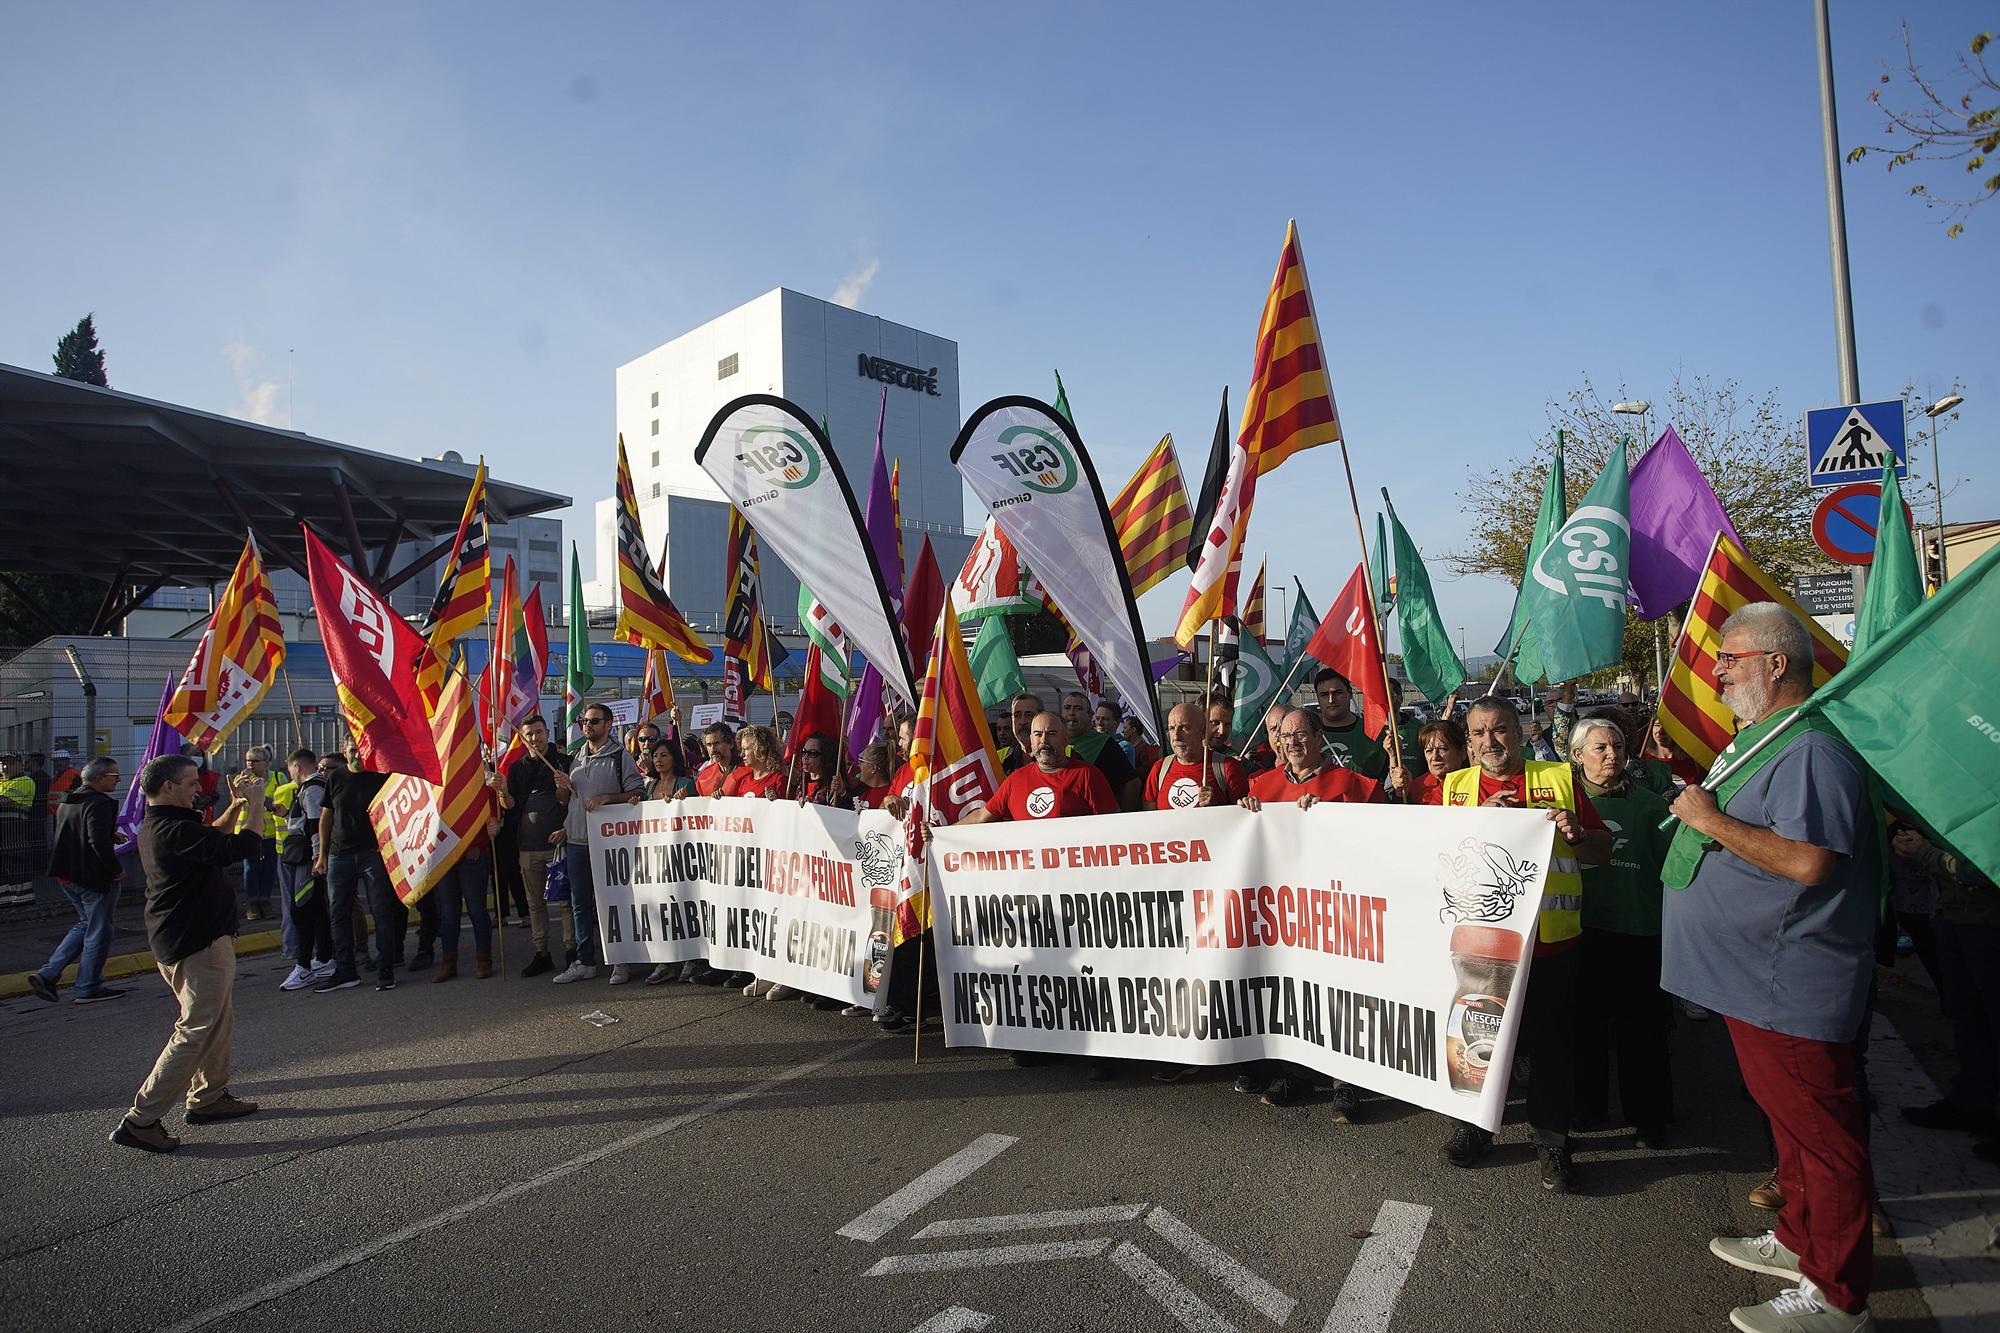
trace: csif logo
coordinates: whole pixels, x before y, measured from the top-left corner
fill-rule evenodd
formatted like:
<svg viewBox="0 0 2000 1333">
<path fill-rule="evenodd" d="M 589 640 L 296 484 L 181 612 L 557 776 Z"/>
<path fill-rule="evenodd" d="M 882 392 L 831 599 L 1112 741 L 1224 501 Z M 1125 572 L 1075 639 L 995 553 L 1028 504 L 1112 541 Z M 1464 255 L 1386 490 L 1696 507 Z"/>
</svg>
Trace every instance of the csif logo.
<svg viewBox="0 0 2000 1333">
<path fill-rule="evenodd" d="M 752 426 L 741 434 L 736 460 L 758 478 L 773 482 L 788 489 L 798 489 L 811 485 L 817 478 L 821 469 L 820 455 L 812 441 L 803 433 L 788 428 L 772 426 Z"/>
<path fill-rule="evenodd" d="M 1579 507 L 1540 556 L 1532 572 L 1537 582 L 1557 595 L 1570 596 L 1569 581 L 1574 580 L 1579 595 L 1601 601 L 1607 608 L 1622 612 L 1626 604 L 1628 572 L 1614 548 L 1620 542 L 1611 531 L 1615 527 L 1629 543 L 1630 525 L 1626 516 L 1614 509 L 1594 505 Z"/>
<path fill-rule="evenodd" d="M 1052 495 L 1065 493 L 1075 485 L 1078 477 L 1078 467 L 1066 443 L 1056 434 L 1032 426 L 1018 425 L 1006 428 L 999 433 L 998 440 L 1001 450 L 990 456 L 994 464 L 1032 490 Z"/>
</svg>

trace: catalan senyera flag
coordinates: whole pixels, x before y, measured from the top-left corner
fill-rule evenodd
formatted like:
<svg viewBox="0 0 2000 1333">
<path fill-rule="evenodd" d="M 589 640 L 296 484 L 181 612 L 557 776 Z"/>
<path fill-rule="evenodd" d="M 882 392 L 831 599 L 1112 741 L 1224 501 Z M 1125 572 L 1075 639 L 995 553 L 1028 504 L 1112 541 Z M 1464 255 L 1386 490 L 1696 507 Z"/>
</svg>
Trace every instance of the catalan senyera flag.
<svg viewBox="0 0 2000 1333">
<path fill-rule="evenodd" d="M 686 623 L 654 572 L 645 547 L 636 498 L 621 434 L 618 438 L 616 488 L 619 507 L 617 521 L 620 607 L 615 630 L 621 640 L 643 648 L 662 648 L 690 662 L 703 663 L 713 660 L 714 653 Z"/>
<path fill-rule="evenodd" d="M 405 775 L 387 783 L 370 803 L 369 812 L 390 884 L 404 906 L 416 903 L 450 870 L 478 836 L 492 808 L 469 688 L 462 672 L 450 672 L 430 721 L 433 743 L 442 763 L 442 781 L 436 784 Z"/>
<path fill-rule="evenodd" d="M 270 583 L 253 536 L 249 536 L 196 648 L 162 712 L 162 719 L 194 745 L 213 753 L 242 720 L 253 712 L 275 681 L 287 655 Z"/>
<path fill-rule="evenodd" d="M 1163 437 L 1111 503 L 1110 510 L 1135 597 L 1148 591 L 1185 563 L 1192 530 L 1192 512 L 1171 434 Z"/>
<path fill-rule="evenodd" d="M 412 775 L 434 784 L 442 779 L 442 769 L 429 718 L 434 709 L 418 686 L 417 663 L 430 652 L 427 644 L 379 594 L 305 527 L 304 534 L 312 599 L 341 711 L 368 771 Z"/>
<path fill-rule="evenodd" d="M 1267 627 L 1266 600 L 1266 561 L 1261 561 L 1258 570 L 1249 592 L 1243 599 L 1240 618 L 1244 634 L 1260 643 L 1265 639 Z"/>
<path fill-rule="evenodd" d="M 1733 713 L 1721 699 L 1714 677 L 1714 654 L 1721 642 L 1721 626 L 1728 616 L 1750 602 L 1778 602 L 1799 617 L 1814 639 L 1813 688 L 1817 689 L 1842 668 L 1848 656 L 1839 643 L 1756 565 L 1745 551 L 1725 534 L 1718 533 L 1689 611 L 1661 697 L 1658 716 L 1667 735 L 1691 761 L 1707 769 L 1738 730 Z"/>
<path fill-rule="evenodd" d="M 424 633 L 432 651 L 419 668 L 419 678 L 427 699 L 436 699 L 451 655 L 450 646 L 457 638 L 483 624 L 492 610 L 491 591 L 492 574 L 487 503 L 486 468 L 482 457 L 474 476 L 458 529 L 434 598 L 424 621 Z"/>
<path fill-rule="evenodd" d="M 968 810 L 986 801 L 999 787 L 999 764 L 951 597 L 947 594 L 938 621 L 935 649 L 925 675 L 909 758 L 920 792 L 916 805 L 929 811 L 913 810 L 913 818 L 935 817 L 936 822 L 954 823 Z M 896 943 L 928 927 L 931 919 L 927 893 L 919 890 L 898 906 L 896 928 Z"/>
<path fill-rule="evenodd" d="M 773 692 L 772 664 L 761 606 L 760 558 L 755 533 L 739 510 L 732 505 L 728 516 L 726 562 L 730 581 L 726 597 L 725 656 L 741 663 L 750 684 Z"/>
<path fill-rule="evenodd" d="M 1264 476 L 1304 449 L 1341 440 L 1341 430 L 1326 369 L 1296 222 L 1291 221 L 1259 326 L 1252 382 L 1246 398 L 1238 436 L 1255 460 L 1258 474 Z"/>
</svg>

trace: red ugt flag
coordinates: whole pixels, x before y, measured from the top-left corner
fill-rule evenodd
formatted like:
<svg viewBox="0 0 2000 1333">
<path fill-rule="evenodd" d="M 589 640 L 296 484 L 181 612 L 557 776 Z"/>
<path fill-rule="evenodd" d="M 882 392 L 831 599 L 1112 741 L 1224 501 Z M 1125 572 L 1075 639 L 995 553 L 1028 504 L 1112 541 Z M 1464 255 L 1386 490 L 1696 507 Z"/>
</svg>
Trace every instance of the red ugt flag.
<svg viewBox="0 0 2000 1333">
<path fill-rule="evenodd" d="M 1384 666 L 1365 565 L 1359 564 L 1306 646 L 1310 655 L 1344 676 L 1364 701 L 1363 722 L 1365 734 L 1379 735 L 1389 720 L 1388 702 L 1384 696 Z"/>
<path fill-rule="evenodd" d="M 420 656 L 430 651 L 426 643 L 379 594 L 305 528 L 310 584 L 324 647 L 336 687 L 336 696 L 369 771 L 406 774 L 436 785 L 442 781 L 442 767 L 416 676 Z"/>
</svg>

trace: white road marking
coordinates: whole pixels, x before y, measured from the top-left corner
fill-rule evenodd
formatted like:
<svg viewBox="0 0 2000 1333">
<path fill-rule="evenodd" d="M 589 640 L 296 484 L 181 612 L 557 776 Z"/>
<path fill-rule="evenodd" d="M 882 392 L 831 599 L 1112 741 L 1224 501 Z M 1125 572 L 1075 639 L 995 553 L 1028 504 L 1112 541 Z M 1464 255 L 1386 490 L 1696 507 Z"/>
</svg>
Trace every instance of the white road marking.
<svg viewBox="0 0 2000 1333">
<path fill-rule="evenodd" d="M 975 1333 L 986 1328 L 993 1322 L 994 1316 L 957 1305 L 948 1307 L 912 1329 L 909 1333 Z"/>
<path fill-rule="evenodd" d="M 1237 1327 L 1154 1261 L 1143 1251 L 1128 1241 L 1120 1243 L 1111 1253 L 1110 1261 L 1134 1280 L 1178 1322 L 1192 1333 L 1239 1333 Z"/>
<path fill-rule="evenodd" d="M 998 1134 L 984 1134 L 954 1155 L 939 1163 L 838 1230 L 837 1234 L 847 1238 L 871 1242 L 879 1241 L 898 1225 L 935 1200 L 1019 1141 L 1017 1137 Z"/>
<path fill-rule="evenodd" d="M 1381 1205 L 1372 1225 L 1373 1234 L 1364 1242 L 1323 1326 L 1323 1333 L 1382 1333 L 1387 1329 L 1396 1303 L 1411 1270 L 1433 1209 L 1428 1207 L 1389 1199 Z"/>
<path fill-rule="evenodd" d="M 366 1262 L 414 1238 L 435 1231 L 483 1209 L 530 1192 L 814 1072 L 848 1056 L 877 1045 L 872 1037 L 806 1062 L 565 1161 L 534 1176 L 513 1183 L 371 1240 L 294 1274 L 262 1286 L 165 1329 L 160 1333 L 189 1333 L 280 1298 L 349 1267 Z"/>
<path fill-rule="evenodd" d="M 1048 1211 L 1016 1215 L 974 1217 L 940 1221 L 929 1225 L 915 1233 L 914 1239 L 994 1234 L 1020 1230 L 1045 1229 L 1135 1221 L 1146 1208 L 1146 1204 L 1131 1204 Z"/>
<path fill-rule="evenodd" d="M 1099 1257 L 1110 1245 L 1110 1238 L 1094 1238 L 1084 1240 L 888 1256 L 864 1272 L 866 1276 L 886 1276 L 907 1273 L 932 1272 L 966 1268 L 1049 1262 Z"/>
<path fill-rule="evenodd" d="M 1166 1209 L 1155 1207 L 1146 1217 L 1146 1225 L 1183 1253 L 1198 1266 L 1244 1301 L 1258 1310 L 1275 1324 L 1282 1326 L 1296 1308 L 1296 1301 L 1218 1247 Z"/>
</svg>

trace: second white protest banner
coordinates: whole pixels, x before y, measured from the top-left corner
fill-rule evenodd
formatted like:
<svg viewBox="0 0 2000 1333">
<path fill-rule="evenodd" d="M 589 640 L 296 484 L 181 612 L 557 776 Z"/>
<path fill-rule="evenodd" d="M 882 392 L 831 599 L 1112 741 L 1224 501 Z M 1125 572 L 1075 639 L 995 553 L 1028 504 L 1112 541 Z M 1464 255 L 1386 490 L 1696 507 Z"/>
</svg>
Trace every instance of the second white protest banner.
<svg viewBox="0 0 2000 1333">
<path fill-rule="evenodd" d="M 997 823 L 935 831 L 930 884 L 948 1043 L 1210 1066 L 1278 1058 L 1493 1130 L 1502 1118 L 1553 827 L 1539 811 L 1321 804 L 1310 811 L 1270 805 L 1255 814 L 1229 808 Z"/>
</svg>

